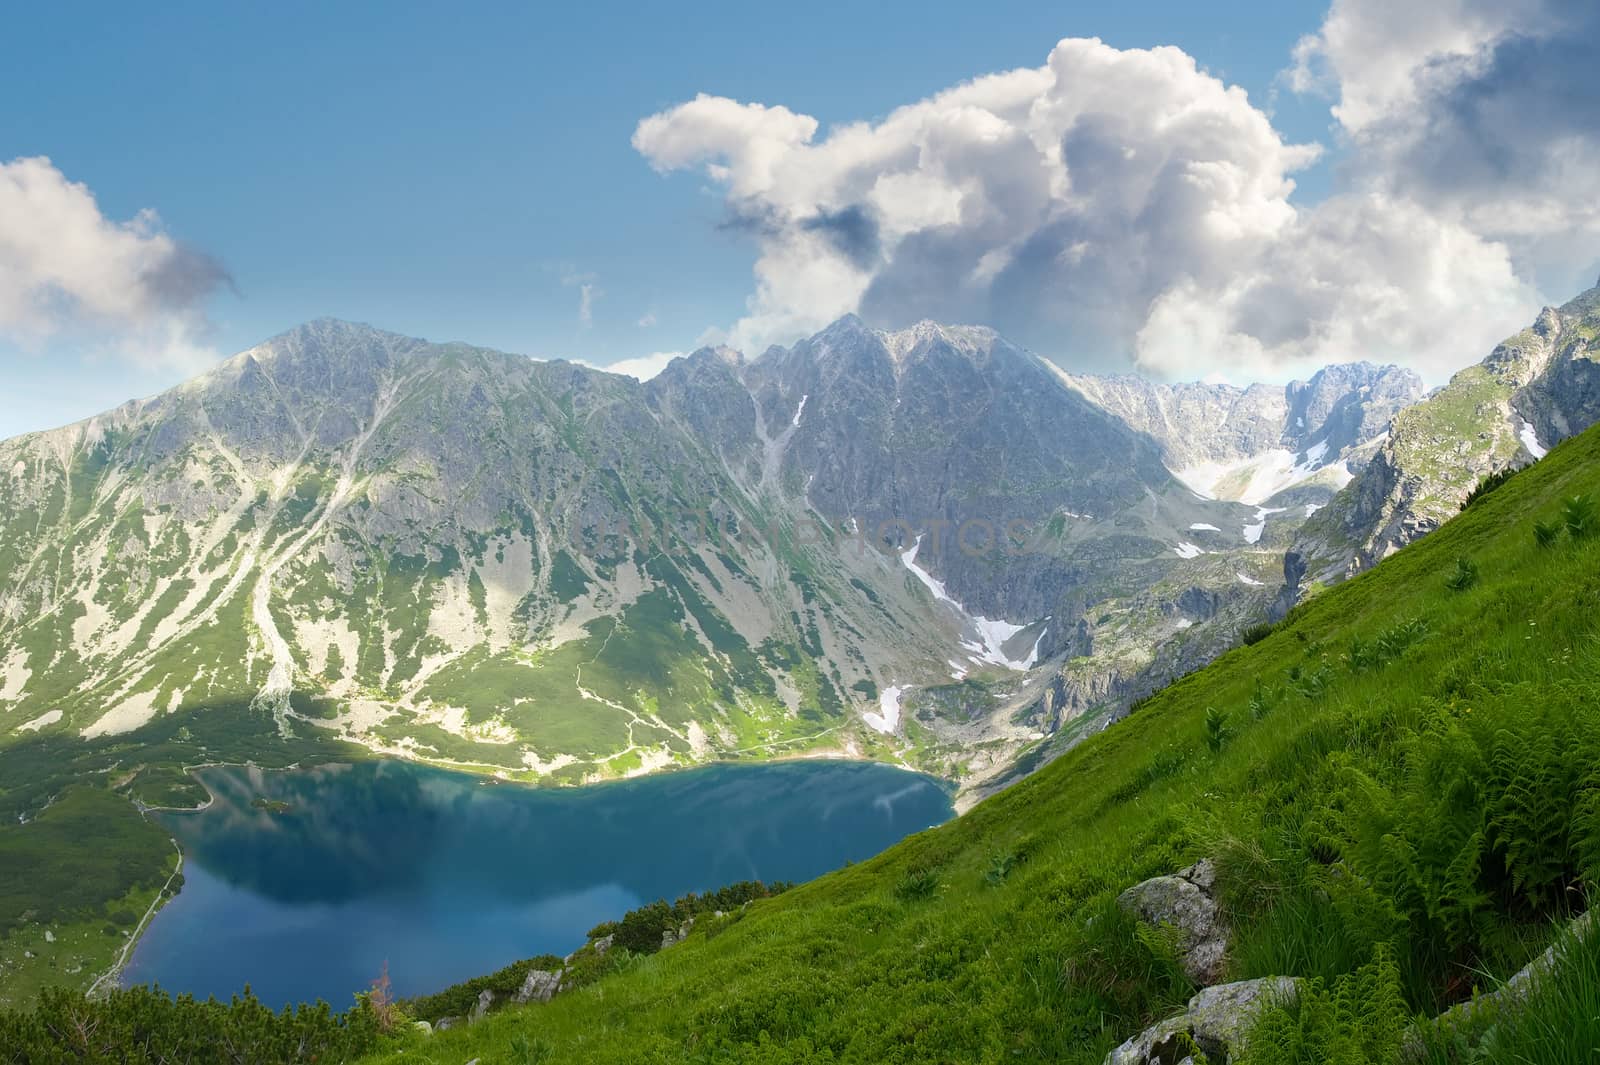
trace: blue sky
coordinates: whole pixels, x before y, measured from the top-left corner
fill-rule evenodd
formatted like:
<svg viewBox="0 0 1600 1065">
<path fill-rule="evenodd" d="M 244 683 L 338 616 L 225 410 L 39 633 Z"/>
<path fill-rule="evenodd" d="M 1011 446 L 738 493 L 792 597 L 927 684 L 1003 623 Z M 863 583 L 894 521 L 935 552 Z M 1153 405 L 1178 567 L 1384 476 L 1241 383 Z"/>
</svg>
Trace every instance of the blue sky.
<svg viewBox="0 0 1600 1065">
<path fill-rule="evenodd" d="M 1042 66 L 1060 38 L 1098 36 L 1117 51 L 1175 44 L 1218 80 L 1241 87 L 1286 143 L 1319 142 L 1331 150 L 1294 174 L 1293 205 L 1309 209 L 1335 189 L 1344 152 L 1326 92 L 1290 92 L 1284 76 L 1297 41 L 1322 27 L 1328 7 L 1312 3 L 918 3 L 754 5 L 748 3 L 523 5 L 294 4 L 32 5 L 8 13 L 0 66 L 0 162 L 46 156 L 66 180 L 87 186 L 105 219 L 118 223 L 154 209 L 163 233 L 224 268 L 230 281 L 184 312 L 200 324 L 191 339 L 206 353 L 233 353 L 306 319 L 331 314 L 417 335 L 602 364 L 687 347 L 741 319 L 753 289 L 752 265 L 768 240 L 727 224 L 734 196 L 699 162 L 665 173 L 630 142 L 640 121 L 704 94 L 783 107 L 819 120 L 818 142 L 838 123 L 870 121 L 984 73 Z M 0 330 L 0 436 L 62 423 L 179 381 L 196 361 L 122 356 L 116 324 L 92 323 L 53 320 L 50 328 Z M 1094 333 L 1086 363 L 1116 362 L 1116 341 Z M 1071 363 L 1076 334 L 1067 329 L 1054 356 Z M 1049 348 L 1053 333 L 1024 326 L 1025 340 Z"/>
</svg>

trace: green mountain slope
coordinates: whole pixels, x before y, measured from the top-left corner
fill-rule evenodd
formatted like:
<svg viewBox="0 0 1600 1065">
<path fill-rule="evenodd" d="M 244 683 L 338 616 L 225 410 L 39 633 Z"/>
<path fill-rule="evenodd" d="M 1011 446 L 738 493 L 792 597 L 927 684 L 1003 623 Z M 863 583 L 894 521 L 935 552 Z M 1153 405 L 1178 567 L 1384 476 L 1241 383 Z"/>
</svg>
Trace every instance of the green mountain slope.
<svg viewBox="0 0 1600 1065">
<path fill-rule="evenodd" d="M 1109 1049 L 1179 1006 L 1193 991 L 1161 935 L 1143 931 L 1114 902 L 1132 884 L 1212 856 L 1233 928 L 1228 978 L 1291 974 L 1333 982 L 1365 965 L 1366 992 L 1347 984 L 1343 1014 L 1317 996 L 1279 1026 L 1321 1027 L 1325 1056 L 1342 1046 L 1355 1060 L 1384 1060 L 1407 1016 L 1430 1016 L 1518 969 L 1550 941 L 1557 923 L 1585 905 L 1584 880 L 1600 870 L 1600 533 L 1581 496 L 1600 497 L 1600 430 L 1589 430 L 1485 496 L 1432 535 L 1305 605 L 1274 631 L 1160 692 L 1132 715 L 951 824 L 917 835 L 878 857 L 701 926 L 673 950 L 622 962 L 614 975 L 543 1005 L 496 1014 L 467 1030 L 437 1034 L 383 1060 L 618 1062 L 1099 1062 Z M 1552 543 L 1537 542 L 1535 522 L 1558 529 Z M 1532 1052 L 1516 1060 L 1582 1060 Z"/>
</svg>

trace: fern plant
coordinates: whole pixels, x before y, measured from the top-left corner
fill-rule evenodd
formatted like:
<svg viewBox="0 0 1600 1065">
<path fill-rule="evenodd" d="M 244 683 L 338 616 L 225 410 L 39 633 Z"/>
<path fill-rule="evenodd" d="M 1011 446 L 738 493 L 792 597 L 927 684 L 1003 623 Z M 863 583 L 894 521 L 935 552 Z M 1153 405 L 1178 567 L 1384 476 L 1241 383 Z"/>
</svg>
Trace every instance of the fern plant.
<svg viewBox="0 0 1600 1065">
<path fill-rule="evenodd" d="M 1334 981 L 1331 990 L 1320 980 L 1304 981 L 1293 999 L 1270 1004 L 1253 1025 L 1243 1053 L 1235 1059 L 1242 1065 L 1367 1065 L 1398 1060 L 1410 1018 L 1401 991 L 1399 972 L 1392 951 L 1380 944 L 1369 963 Z"/>
<path fill-rule="evenodd" d="M 1502 852 L 1505 870 L 1511 879 L 1511 888 L 1535 904 L 1548 899 L 1558 900 L 1569 877 L 1568 831 L 1572 821 L 1572 767 L 1555 729 L 1546 727 L 1497 730 L 1491 761 L 1492 792 L 1489 798 L 1489 823 L 1497 851 Z"/>
</svg>

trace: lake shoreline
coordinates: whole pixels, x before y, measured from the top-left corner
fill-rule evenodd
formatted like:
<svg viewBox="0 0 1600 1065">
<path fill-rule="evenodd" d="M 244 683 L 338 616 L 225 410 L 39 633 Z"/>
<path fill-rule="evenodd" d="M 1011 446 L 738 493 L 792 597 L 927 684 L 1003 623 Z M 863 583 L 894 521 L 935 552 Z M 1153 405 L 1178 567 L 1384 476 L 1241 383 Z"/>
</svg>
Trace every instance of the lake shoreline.
<svg viewBox="0 0 1600 1065">
<path fill-rule="evenodd" d="M 866 860 L 898 840 L 955 817 L 948 782 L 900 765 L 863 759 L 814 757 L 712 763 L 603 783 L 632 783 L 631 789 L 526 784 L 409 760 L 336 758 L 268 769 L 249 763 L 205 763 L 191 768 L 209 798 L 194 807 L 148 809 L 176 838 L 186 886 L 169 898 L 173 875 L 115 966 L 97 976 L 94 988 L 156 984 L 176 992 L 228 997 L 246 978 L 271 1005 L 345 995 L 340 965 L 404 941 L 394 962 L 422 986 L 499 968 L 501 944 L 532 957 L 654 898 L 711 890 L 746 879 L 807 881 L 843 865 Z M 309 905 L 314 915 L 331 907 L 351 916 L 325 938 L 289 950 Z M 260 809 L 262 799 L 293 807 L 281 815 Z M 164 905 L 175 897 L 188 904 L 173 916 Z M 523 784 L 491 799 L 499 783 Z M 353 770 L 319 775 L 321 767 Z"/>
<path fill-rule="evenodd" d="M 960 803 L 961 788 L 957 783 L 906 764 L 856 756 L 836 748 L 783 754 L 759 759 L 714 759 L 686 765 L 676 763 L 638 774 L 588 782 L 571 783 L 546 779 L 524 780 L 454 762 L 391 755 L 360 746 L 361 756 L 352 751 L 348 755 L 278 766 L 263 765 L 253 761 L 207 761 L 184 766 L 182 772 L 193 779 L 206 793 L 206 799 L 193 806 L 154 806 L 129 797 L 141 814 L 194 815 L 206 813 L 218 799 L 202 774 L 207 769 L 256 769 L 270 773 L 311 770 L 327 766 L 389 761 L 423 766 L 474 778 L 483 786 L 511 785 L 535 791 L 583 791 L 718 767 L 741 768 L 778 764 L 830 762 L 882 767 L 933 780 L 952 800 L 952 820 L 971 808 Z M 115 965 L 97 975 L 85 995 L 95 994 L 107 980 L 110 986 L 121 986 L 119 978 L 158 911 L 177 898 L 178 892 L 168 897 L 164 886 L 154 906 L 136 928 Z M 185 859 L 182 844 L 174 837 L 171 841 L 179 854 L 178 872 Z"/>
</svg>

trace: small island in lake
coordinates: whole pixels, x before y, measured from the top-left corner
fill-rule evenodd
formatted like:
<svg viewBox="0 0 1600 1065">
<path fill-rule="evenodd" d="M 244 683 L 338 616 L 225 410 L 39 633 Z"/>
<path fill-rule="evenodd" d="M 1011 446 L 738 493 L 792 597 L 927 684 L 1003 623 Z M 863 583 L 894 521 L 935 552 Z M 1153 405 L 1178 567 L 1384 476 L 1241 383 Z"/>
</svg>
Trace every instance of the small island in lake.
<svg viewBox="0 0 1600 1065">
<path fill-rule="evenodd" d="M 294 809 L 293 804 L 285 801 L 263 797 L 257 797 L 251 801 L 251 807 L 273 814 L 285 814 L 290 812 Z"/>
</svg>

